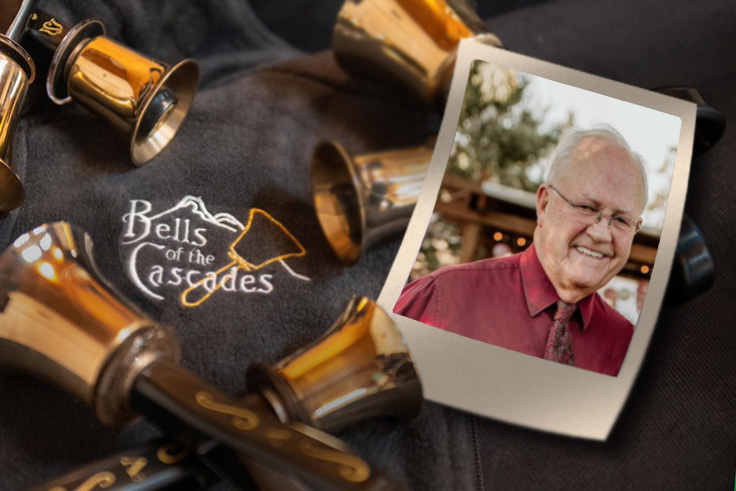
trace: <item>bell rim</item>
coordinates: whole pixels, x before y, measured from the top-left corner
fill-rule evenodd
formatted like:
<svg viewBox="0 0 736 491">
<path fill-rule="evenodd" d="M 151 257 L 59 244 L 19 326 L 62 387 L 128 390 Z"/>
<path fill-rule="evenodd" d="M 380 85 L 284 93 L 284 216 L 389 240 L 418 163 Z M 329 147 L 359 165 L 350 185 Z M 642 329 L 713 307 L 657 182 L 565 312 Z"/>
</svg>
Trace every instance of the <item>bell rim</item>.
<svg viewBox="0 0 736 491">
<path fill-rule="evenodd" d="M 0 212 L 6 212 L 11 211 L 21 206 L 25 197 L 24 188 L 20 179 L 12 170 L 8 164 L 0 159 Z"/>
<path fill-rule="evenodd" d="M 319 223 L 324 235 L 338 259 L 346 266 L 351 266 L 357 263 L 363 253 L 365 241 L 366 222 L 365 209 L 366 204 L 360 191 L 361 182 L 354 165 L 353 160 L 341 144 L 335 141 L 330 140 L 319 143 L 312 153 L 311 178 L 312 190 L 312 200 Z M 358 204 L 357 211 L 360 225 L 359 234 L 359 241 L 352 241 L 349 233 L 345 233 L 342 229 L 336 234 L 327 231 L 335 229 L 325 222 L 324 215 L 317 208 L 317 197 L 315 173 L 318 167 L 328 167 L 322 160 L 318 158 L 318 153 L 328 150 L 336 153 L 339 158 L 339 166 L 346 171 L 353 188 Z M 347 251 L 338 251 L 334 244 L 337 237 L 348 239 L 353 246 Z"/>
<path fill-rule="evenodd" d="M 99 420 L 106 426 L 119 427 L 130 423 L 138 417 L 137 413 L 130 403 L 129 396 L 136 378 L 143 370 L 159 361 L 164 360 L 179 364 L 181 357 L 181 346 L 173 330 L 166 325 L 155 322 L 143 314 L 145 318 L 129 326 L 130 334 L 111 349 L 92 388 L 91 404 Z"/>
<path fill-rule="evenodd" d="M 149 162 L 157 156 L 174 140 L 190 111 L 199 86 L 199 66 L 196 60 L 188 58 L 181 61 L 166 71 L 150 92 L 141 106 L 131 137 L 130 146 L 131 158 L 135 166 L 141 166 Z M 179 85 L 178 90 L 174 90 L 177 96 L 177 102 L 171 113 L 166 118 L 162 125 L 170 129 L 172 133 L 162 145 L 147 152 L 146 148 L 151 144 L 152 134 L 140 136 L 141 122 L 149 111 L 153 100 L 159 93 L 171 85 Z M 159 134 L 162 128 L 158 128 L 152 133 Z M 173 119 L 174 124 L 170 126 L 166 125 Z"/>
<path fill-rule="evenodd" d="M 276 413 L 282 412 L 287 416 L 289 420 L 294 420 L 321 429 L 317 421 L 312 421 L 306 409 L 302 404 L 297 392 L 289 380 L 282 376 L 274 366 L 262 363 L 257 363 L 250 366 L 246 373 L 246 384 L 249 392 L 255 392 L 264 393 L 269 390 L 276 397 L 276 401 L 269 397 L 264 397 Z M 277 401 L 281 406 L 281 408 L 274 406 Z"/>
<path fill-rule="evenodd" d="M 27 84 L 32 83 L 35 78 L 35 64 L 30 54 L 18 43 L 9 37 L 0 34 L 0 52 L 6 55 L 22 69 L 27 78 Z"/>
<path fill-rule="evenodd" d="M 76 49 L 82 41 L 99 37 L 105 35 L 106 31 L 104 24 L 100 20 L 90 19 L 81 22 L 73 27 L 66 35 L 55 51 L 49 66 L 48 74 L 46 80 L 46 91 L 49 98 L 57 105 L 64 105 L 68 103 L 72 100 L 68 90 L 67 78 L 65 75 L 67 63 Z"/>
</svg>

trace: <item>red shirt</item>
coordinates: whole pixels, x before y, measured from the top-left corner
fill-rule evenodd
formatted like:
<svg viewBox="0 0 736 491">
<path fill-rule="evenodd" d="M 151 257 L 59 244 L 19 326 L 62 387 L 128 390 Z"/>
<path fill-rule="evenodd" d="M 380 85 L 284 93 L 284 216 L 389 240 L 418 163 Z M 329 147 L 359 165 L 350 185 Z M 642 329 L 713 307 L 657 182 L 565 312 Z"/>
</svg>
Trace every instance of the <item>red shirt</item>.
<svg viewBox="0 0 736 491">
<path fill-rule="evenodd" d="M 543 357 L 558 299 L 558 295 L 539 261 L 533 244 L 526 251 L 509 257 L 488 259 L 466 264 L 443 268 L 413 282 L 405 287 L 394 309 L 396 313 L 460 335 L 537 357 Z M 616 376 L 624 359 L 633 334 L 634 326 L 595 292 L 578 302 L 578 307 L 568 325 L 572 337 L 574 365 L 579 368 Z"/>
</svg>

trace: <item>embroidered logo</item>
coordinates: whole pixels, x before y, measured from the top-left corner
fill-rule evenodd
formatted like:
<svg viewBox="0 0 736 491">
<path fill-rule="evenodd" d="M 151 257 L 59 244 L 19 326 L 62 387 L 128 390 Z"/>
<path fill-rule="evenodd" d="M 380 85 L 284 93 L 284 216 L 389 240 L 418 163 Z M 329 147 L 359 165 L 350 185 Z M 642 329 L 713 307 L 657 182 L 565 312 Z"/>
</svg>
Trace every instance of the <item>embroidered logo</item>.
<svg viewBox="0 0 736 491">
<path fill-rule="evenodd" d="M 306 251 L 297 239 L 279 221 L 264 210 L 254 208 L 249 211 L 245 225 L 229 213 L 211 214 L 200 197 L 187 196 L 174 206 L 156 213 L 151 202 L 140 199 L 131 200 L 129 212 L 122 217 L 123 227 L 120 240 L 121 254 L 127 275 L 140 291 L 153 300 L 161 301 L 168 297 L 176 297 L 181 306 L 191 308 L 199 306 L 216 294 L 269 295 L 278 287 L 278 278 L 284 278 L 282 272 L 299 281 L 310 281 L 308 277 L 298 274 L 287 264 L 286 260 L 306 256 Z"/>
</svg>

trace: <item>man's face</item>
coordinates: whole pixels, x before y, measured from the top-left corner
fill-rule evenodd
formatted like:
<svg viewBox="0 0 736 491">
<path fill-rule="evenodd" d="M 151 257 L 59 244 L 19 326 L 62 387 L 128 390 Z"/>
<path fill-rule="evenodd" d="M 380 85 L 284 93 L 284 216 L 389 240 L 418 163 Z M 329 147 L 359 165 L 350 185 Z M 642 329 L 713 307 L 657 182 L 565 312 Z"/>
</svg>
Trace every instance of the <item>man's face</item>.
<svg viewBox="0 0 736 491">
<path fill-rule="evenodd" d="M 608 225 L 610 215 L 630 217 L 637 224 L 645 202 L 640 174 L 625 151 L 608 141 L 590 137 L 579 142 L 565 171 L 553 184 L 558 191 L 573 203 L 591 205 L 603 212 L 604 216 L 598 223 L 589 224 L 592 220 L 587 221 L 574 212 L 570 204 L 546 184 L 541 187 L 537 194 L 537 229 L 535 233 L 535 245 L 540 262 L 563 301 L 575 302 L 602 287 L 623 268 L 629 256 L 634 234 L 622 232 L 613 225 Z"/>
</svg>

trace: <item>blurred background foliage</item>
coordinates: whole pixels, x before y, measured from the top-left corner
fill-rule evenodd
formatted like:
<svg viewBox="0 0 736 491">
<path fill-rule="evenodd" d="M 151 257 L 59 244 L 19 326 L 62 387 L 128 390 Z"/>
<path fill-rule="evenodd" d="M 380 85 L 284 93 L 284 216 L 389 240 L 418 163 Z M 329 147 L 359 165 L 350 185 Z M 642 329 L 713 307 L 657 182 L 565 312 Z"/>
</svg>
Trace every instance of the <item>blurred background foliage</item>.
<svg viewBox="0 0 736 491">
<path fill-rule="evenodd" d="M 526 92 L 529 81 L 524 74 L 489 63 L 477 61 L 471 67 L 468 84 L 448 165 L 447 172 L 477 182 L 488 180 L 499 184 L 534 193 L 544 180 L 544 167 L 541 160 L 550 155 L 563 131 L 574 123 L 571 112 L 566 123 L 544 124 L 545 108 L 532 101 Z M 458 263 L 461 244 L 461 232 L 458 226 L 443 219 L 436 213 L 432 218 L 412 273 L 412 278 L 417 278 L 442 267 Z M 479 247 L 475 260 L 493 255 L 484 247 Z"/>
<path fill-rule="evenodd" d="M 533 111 L 529 99 L 524 97 L 528 82 L 523 74 L 488 63 L 476 61 L 471 68 L 470 75 L 448 168 L 449 172 L 475 181 L 488 180 L 504 185 L 532 192 L 536 192 L 544 177 L 538 166 L 539 159 L 549 153 L 555 146 L 564 128 L 559 124 L 542 131 L 544 109 Z"/>
</svg>

